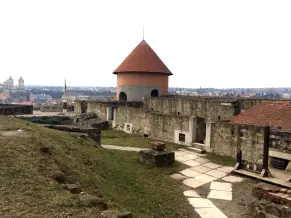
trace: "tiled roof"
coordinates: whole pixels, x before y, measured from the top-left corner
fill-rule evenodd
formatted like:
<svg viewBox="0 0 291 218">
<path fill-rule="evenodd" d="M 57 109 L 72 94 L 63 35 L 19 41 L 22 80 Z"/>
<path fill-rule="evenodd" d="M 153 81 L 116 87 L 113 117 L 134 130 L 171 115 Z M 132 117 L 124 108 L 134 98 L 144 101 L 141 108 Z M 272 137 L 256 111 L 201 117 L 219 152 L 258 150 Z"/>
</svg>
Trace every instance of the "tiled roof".
<svg viewBox="0 0 291 218">
<path fill-rule="evenodd" d="M 143 72 L 158 73 L 162 73 L 170 75 L 172 75 L 172 73 L 148 44 L 144 40 L 138 44 L 135 48 L 126 58 L 113 73 L 115 74 L 123 72 Z"/>
<path fill-rule="evenodd" d="M 252 107 L 247 110 L 236 116 L 232 119 L 232 123 L 237 124 L 243 124 L 259 126 L 261 126 L 280 127 L 284 130 L 291 130 L 291 104 L 288 102 L 263 102 Z"/>
</svg>

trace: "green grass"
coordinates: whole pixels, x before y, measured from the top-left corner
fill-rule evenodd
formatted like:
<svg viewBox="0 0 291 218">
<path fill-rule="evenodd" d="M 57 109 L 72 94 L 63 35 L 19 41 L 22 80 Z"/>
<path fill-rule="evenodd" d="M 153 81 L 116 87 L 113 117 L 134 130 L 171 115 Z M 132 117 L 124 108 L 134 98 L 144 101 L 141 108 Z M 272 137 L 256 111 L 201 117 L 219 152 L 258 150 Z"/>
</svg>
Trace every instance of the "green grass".
<svg viewBox="0 0 291 218">
<path fill-rule="evenodd" d="M 207 158 L 213 162 L 214 163 L 221 165 L 228 166 L 232 166 L 234 167 L 236 163 L 236 160 L 234 158 L 226 156 L 222 156 L 212 153 L 207 153 L 206 159 Z"/>
<path fill-rule="evenodd" d="M 126 133 L 125 132 L 111 129 L 107 130 L 102 131 L 102 134 L 101 138 L 102 144 L 116 145 L 123 146 L 137 147 L 146 148 L 150 148 L 150 144 L 148 143 L 155 141 L 162 141 L 160 140 L 156 140 L 139 136 Z M 166 149 L 176 149 L 181 148 L 184 146 L 177 144 L 168 142 L 164 142 L 166 143 Z"/>
<path fill-rule="evenodd" d="M 29 122 L 9 117 L 0 116 L 0 135 L 2 131 L 23 129 L 24 136 L 0 136 L 0 217 L 68 217 L 67 213 L 74 217 L 96 217 L 98 208 L 84 208 L 77 202 L 77 196 L 63 189 L 61 185 L 51 179 L 51 173 L 57 169 L 61 170 L 66 174 L 68 183 L 79 184 L 83 191 L 104 198 L 109 205 L 109 209 L 117 209 L 123 211 L 131 211 L 135 217 L 142 218 L 165 217 L 169 218 L 190 217 L 198 217 L 183 195 L 181 183 L 171 179 L 169 175 L 182 169 L 182 165 L 176 164 L 169 168 L 157 168 L 144 165 L 139 162 L 139 154 L 133 152 L 111 151 L 96 147 L 94 143 L 76 137 L 68 133 L 45 128 Z M 41 153 L 39 149 L 45 145 L 51 147 L 51 154 Z M 111 132 L 105 132 L 108 138 L 121 135 L 121 133 Z"/>
</svg>

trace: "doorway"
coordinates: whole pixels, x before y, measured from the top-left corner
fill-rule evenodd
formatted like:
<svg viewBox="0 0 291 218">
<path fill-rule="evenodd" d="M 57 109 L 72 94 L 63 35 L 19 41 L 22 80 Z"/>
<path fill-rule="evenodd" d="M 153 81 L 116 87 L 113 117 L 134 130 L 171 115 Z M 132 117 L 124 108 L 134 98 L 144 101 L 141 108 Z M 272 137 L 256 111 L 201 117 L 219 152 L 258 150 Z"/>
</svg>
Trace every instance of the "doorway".
<svg viewBox="0 0 291 218">
<path fill-rule="evenodd" d="M 197 117 L 196 120 L 197 120 L 196 127 L 196 142 L 199 143 L 203 144 L 205 143 L 206 133 L 206 126 L 205 119 L 200 117 Z"/>
<path fill-rule="evenodd" d="M 156 89 L 155 89 L 151 91 L 151 97 L 159 97 L 159 91 Z"/>
<path fill-rule="evenodd" d="M 127 96 L 125 92 L 120 92 L 119 97 L 119 101 L 127 101 Z"/>
</svg>

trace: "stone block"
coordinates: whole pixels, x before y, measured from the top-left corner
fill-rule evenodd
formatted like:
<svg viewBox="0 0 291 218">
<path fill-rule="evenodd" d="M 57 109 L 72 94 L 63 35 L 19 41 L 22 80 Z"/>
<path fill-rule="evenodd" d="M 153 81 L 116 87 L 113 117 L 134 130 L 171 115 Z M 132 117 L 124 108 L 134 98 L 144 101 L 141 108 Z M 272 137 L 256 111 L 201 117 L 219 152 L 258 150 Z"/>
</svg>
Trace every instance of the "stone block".
<svg viewBox="0 0 291 218">
<path fill-rule="evenodd" d="M 166 144 L 162 142 L 150 142 L 152 150 L 158 151 L 162 151 L 165 150 L 166 146 Z"/>
<path fill-rule="evenodd" d="M 144 150 L 140 151 L 140 161 L 142 162 L 150 165 L 154 165 L 159 167 L 164 166 L 170 166 L 174 163 L 175 159 L 175 157 L 174 152 L 170 151 L 163 151 L 147 150 Z"/>
</svg>

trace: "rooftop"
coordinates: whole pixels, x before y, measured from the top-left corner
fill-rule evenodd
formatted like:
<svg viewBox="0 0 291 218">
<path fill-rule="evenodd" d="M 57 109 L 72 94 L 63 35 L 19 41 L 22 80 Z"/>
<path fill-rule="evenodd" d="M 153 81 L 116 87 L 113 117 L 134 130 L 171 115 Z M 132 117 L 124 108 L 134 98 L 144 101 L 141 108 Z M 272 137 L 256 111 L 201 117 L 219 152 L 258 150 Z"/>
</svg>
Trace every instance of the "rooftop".
<svg viewBox="0 0 291 218">
<path fill-rule="evenodd" d="M 242 124 L 259 126 L 263 126 L 280 127 L 284 130 L 291 130 L 291 121 L 290 123 L 291 115 L 291 104 L 288 102 L 270 102 L 266 101 L 256 105 L 238 115 L 233 118 L 231 122 L 235 124 Z"/>
<path fill-rule="evenodd" d="M 159 73 L 171 75 L 173 74 L 171 72 L 154 51 L 148 44 L 145 40 L 142 40 L 135 48 L 118 67 L 113 73 L 115 74 L 119 73 L 128 72 L 134 72 Z"/>
</svg>

